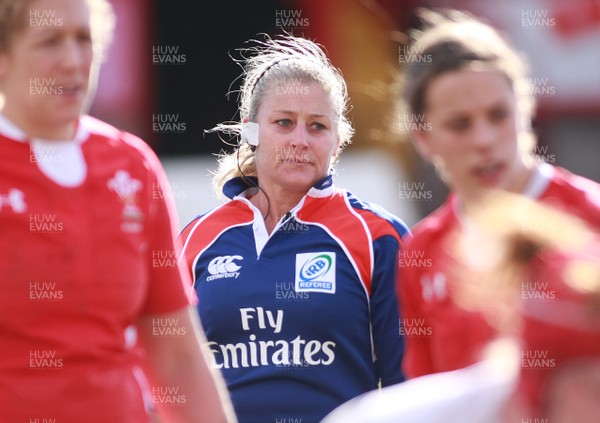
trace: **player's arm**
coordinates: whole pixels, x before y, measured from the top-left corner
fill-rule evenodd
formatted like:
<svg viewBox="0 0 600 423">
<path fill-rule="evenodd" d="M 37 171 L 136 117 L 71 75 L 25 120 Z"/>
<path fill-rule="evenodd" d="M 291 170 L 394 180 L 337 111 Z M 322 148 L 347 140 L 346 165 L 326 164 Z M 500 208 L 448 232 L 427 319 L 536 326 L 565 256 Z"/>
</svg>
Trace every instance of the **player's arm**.
<svg viewBox="0 0 600 423">
<path fill-rule="evenodd" d="M 210 352 L 204 349 L 204 338 L 194 309 L 190 306 L 171 313 L 148 315 L 140 318 L 138 324 L 139 342 L 145 351 L 144 370 L 150 382 L 156 409 L 163 423 L 178 422 L 236 422 L 235 416 L 224 384 L 219 374 L 210 368 L 207 357 Z M 160 392 L 158 397 L 153 393 Z"/>
<path fill-rule="evenodd" d="M 404 348 L 404 341 L 399 332 L 399 309 L 395 292 L 395 286 L 398 268 L 396 263 L 399 246 L 399 242 L 395 237 L 387 235 L 381 237 L 374 241 L 374 268 L 371 289 L 371 321 L 376 358 L 376 366 L 382 385 L 386 386 L 401 382 L 405 379 L 401 369 L 401 365 Z"/>
<path fill-rule="evenodd" d="M 397 287 L 398 301 L 400 305 L 400 322 L 406 327 L 403 329 L 405 349 L 402 365 L 403 372 L 409 379 L 428 374 L 433 373 L 430 350 L 430 338 L 419 333 L 411 333 L 407 326 L 407 322 L 422 322 L 422 327 L 427 328 L 431 327 L 427 322 L 427 318 L 423 315 L 421 306 L 423 301 L 421 293 L 420 280 L 420 269 L 415 267 L 407 266 L 400 259 L 399 264 L 400 268 L 399 277 L 397 281 Z M 411 250 L 411 242 L 404 251 L 407 252 Z M 413 257 L 418 256 L 408 253 L 406 257 Z"/>
<path fill-rule="evenodd" d="M 208 359 L 210 352 L 205 350 L 206 341 L 193 305 L 195 298 L 188 274 L 178 260 L 156 267 L 152 261 L 152 253 L 157 252 L 167 252 L 169 256 L 179 257 L 180 248 L 175 238 L 178 225 L 168 181 L 158 158 L 147 148 L 144 154 L 149 174 L 148 193 L 151 199 L 149 211 L 147 232 L 149 236 L 148 257 L 149 284 L 142 312 L 137 322 L 139 344 L 144 352 L 144 370 L 150 382 L 152 391 L 161 394 L 157 401 L 153 401 L 162 423 L 179 422 L 236 422 L 235 416 L 221 376 L 209 367 Z"/>
</svg>

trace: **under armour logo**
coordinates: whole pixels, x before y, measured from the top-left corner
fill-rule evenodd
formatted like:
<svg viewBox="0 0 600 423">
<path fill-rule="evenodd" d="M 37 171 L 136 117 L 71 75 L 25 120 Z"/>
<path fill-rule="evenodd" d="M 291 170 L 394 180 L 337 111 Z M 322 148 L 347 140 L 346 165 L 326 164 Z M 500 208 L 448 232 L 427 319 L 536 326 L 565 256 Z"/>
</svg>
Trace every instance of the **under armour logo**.
<svg viewBox="0 0 600 423">
<path fill-rule="evenodd" d="M 446 278 L 445 274 L 438 272 L 434 273 L 432 279 L 429 274 L 426 274 L 421 277 L 422 297 L 426 302 L 430 302 L 434 300 L 442 300 L 446 297 L 447 293 L 446 286 Z"/>
<path fill-rule="evenodd" d="M 0 194 L 0 211 L 5 205 L 10 207 L 15 213 L 23 213 L 27 208 L 24 198 L 24 194 L 20 189 L 13 188 L 8 191 L 8 194 Z"/>
</svg>

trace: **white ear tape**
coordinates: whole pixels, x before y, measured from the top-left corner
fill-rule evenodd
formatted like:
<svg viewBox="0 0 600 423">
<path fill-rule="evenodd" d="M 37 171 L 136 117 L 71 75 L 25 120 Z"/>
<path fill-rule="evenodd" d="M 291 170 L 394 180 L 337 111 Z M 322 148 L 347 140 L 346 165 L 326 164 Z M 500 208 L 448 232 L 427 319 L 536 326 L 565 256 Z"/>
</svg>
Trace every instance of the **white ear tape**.
<svg viewBox="0 0 600 423">
<path fill-rule="evenodd" d="M 254 122 L 248 122 L 243 124 L 240 140 L 240 145 L 247 143 L 253 146 L 259 146 L 259 124 Z"/>
</svg>

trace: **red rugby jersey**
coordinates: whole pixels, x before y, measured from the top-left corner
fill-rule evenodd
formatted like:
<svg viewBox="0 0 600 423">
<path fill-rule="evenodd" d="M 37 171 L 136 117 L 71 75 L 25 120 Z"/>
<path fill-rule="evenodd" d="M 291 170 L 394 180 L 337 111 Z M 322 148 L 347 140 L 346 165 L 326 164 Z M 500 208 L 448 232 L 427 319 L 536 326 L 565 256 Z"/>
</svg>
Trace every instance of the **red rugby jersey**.
<svg viewBox="0 0 600 423">
<path fill-rule="evenodd" d="M 30 140 L 4 116 L 0 115 L 0 307 L 0 331 L 2 338 L 0 353 L 0 421 L 113 422 L 146 422 L 144 382 L 138 367 L 139 358 L 134 347 L 136 334 L 131 325 L 142 315 L 158 315 L 178 310 L 190 304 L 189 279 L 177 265 L 174 236 L 177 229 L 168 192 L 168 184 L 161 165 L 149 146 L 136 137 L 90 117 L 81 117 L 74 141 Z"/>
<path fill-rule="evenodd" d="M 415 226 L 412 239 L 401 253 L 400 262 L 403 277 L 397 289 L 400 299 L 404 335 L 406 340 L 406 349 L 403 361 L 404 374 L 410 378 L 428 374 L 459 369 L 477 362 L 481 357 L 482 350 L 497 334 L 480 313 L 466 310 L 456 304 L 453 290 L 455 278 L 460 277 L 460 270 L 454 258 L 454 237 L 461 228 L 458 200 L 455 195 L 450 195 L 445 204 Z M 523 194 L 582 219 L 596 231 L 600 230 L 600 185 L 563 169 L 543 164 L 537 168 Z"/>
</svg>

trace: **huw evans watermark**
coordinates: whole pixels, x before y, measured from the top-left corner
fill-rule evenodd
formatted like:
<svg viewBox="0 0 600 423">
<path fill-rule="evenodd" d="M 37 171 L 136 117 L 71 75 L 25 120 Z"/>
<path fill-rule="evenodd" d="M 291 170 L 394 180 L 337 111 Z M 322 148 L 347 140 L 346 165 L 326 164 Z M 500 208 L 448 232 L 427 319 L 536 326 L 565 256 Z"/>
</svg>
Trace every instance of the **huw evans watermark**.
<svg viewBox="0 0 600 423">
<path fill-rule="evenodd" d="M 187 63 L 187 55 L 180 50 L 180 46 L 172 45 L 157 45 L 152 47 L 152 61 L 154 65 L 183 65 Z"/>
</svg>

